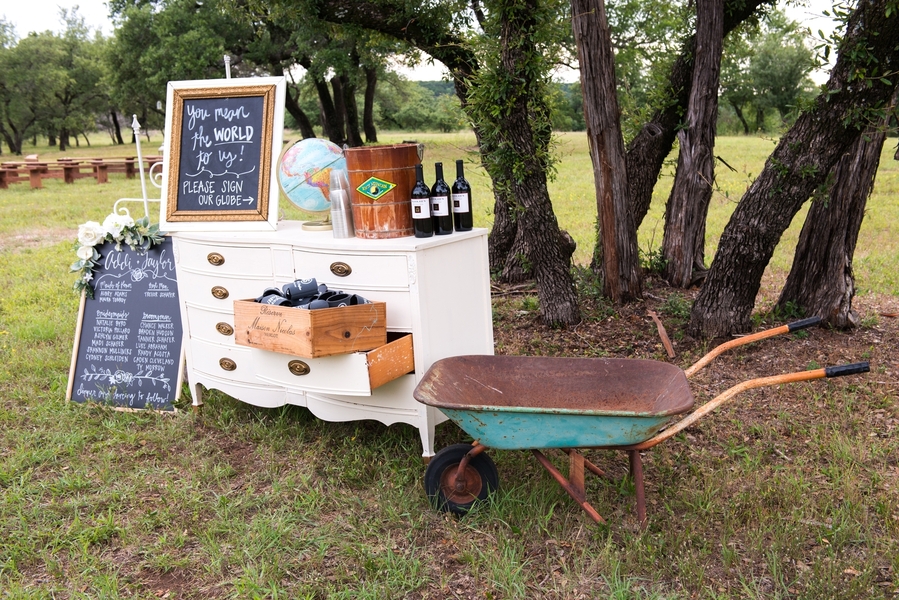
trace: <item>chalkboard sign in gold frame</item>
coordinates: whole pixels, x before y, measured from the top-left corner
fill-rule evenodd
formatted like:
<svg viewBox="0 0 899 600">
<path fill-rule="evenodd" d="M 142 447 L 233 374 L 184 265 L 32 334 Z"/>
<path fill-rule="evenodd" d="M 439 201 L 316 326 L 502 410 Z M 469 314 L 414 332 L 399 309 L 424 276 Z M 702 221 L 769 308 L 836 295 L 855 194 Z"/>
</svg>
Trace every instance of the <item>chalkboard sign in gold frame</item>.
<svg viewBox="0 0 899 600">
<path fill-rule="evenodd" d="M 285 82 L 284 77 L 169 82 L 167 91 L 165 167 L 163 173 L 163 197 L 159 227 L 167 231 L 198 230 L 263 230 L 276 228 L 278 210 L 277 159 L 282 147 Z"/>
</svg>

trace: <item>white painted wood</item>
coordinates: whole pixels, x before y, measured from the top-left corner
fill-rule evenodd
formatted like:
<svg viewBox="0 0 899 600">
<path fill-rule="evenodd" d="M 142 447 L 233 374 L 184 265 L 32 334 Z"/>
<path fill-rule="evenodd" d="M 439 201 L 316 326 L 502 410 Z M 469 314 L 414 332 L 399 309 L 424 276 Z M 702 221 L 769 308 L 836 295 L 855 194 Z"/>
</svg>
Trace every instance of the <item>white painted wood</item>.
<svg viewBox="0 0 899 600">
<path fill-rule="evenodd" d="M 419 428 L 425 458 L 433 455 L 434 426 L 447 419 L 440 411 L 416 402 L 411 392 L 432 363 L 443 357 L 467 354 L 493 354 L 493 334 L 486 230 L 481 229 L 422 239 L 410 237 L 388 240 L 334 239 L 331 232 L 303 231 L 299 222 L 286 221 L 273 232 L 182 232 L 175 234 L 176 256 L 188 368 L 195 404 L 200 404 L 197 384 L 222 391 L 242 401 L 267 408 L 290 403 L 305 406 L 319 418 L 330 421 L 373 419 L 385 424 L 406 423 Z M 362 355 L 328 357 L 309 359 L 235 346 L 233 338 L 214 330 L 215 324 L 225 321 L 233 326 L 233 300 L 258 296 L 265 287 L 287 283 L 298 277 L 314 277 L 322 284 L 387 303 L 388 331 L 412 332 L 415 372 L 370 391 Z M 313 373 L 299 377 L 284 373 L 285 364 L 295 357 L 310 364 Z M 351 266 L 351 274 L 336 276 L 330 266 L 337 261 Z M 218 365 L 221 357 L 229 357 L 237 363 L 237 369 L 227 373 Z M 227 288 L 231 296 L 224 300 L 216 299 L 210 291 L 213 286 Z M 219 253 L 226 261 L 217 267 L 208 261 L 209 253 Z"/>
</svg>

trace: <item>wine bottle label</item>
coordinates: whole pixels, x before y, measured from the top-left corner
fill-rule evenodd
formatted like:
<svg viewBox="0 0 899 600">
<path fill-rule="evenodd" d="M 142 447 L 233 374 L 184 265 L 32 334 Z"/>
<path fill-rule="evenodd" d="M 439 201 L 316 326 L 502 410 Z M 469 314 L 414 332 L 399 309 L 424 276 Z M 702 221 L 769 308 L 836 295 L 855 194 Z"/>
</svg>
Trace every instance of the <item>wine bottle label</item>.
<svg viewBox="0 0 899 600">
<path fill-rule="evenodd" d="M 450 216 L 449 205 L 449 196 L 433 196 L 430 198 L 431 204 L 432 216 Z"/>
<path fill-rule="evenodd" d="M 466 213 L 470 211 L 469 204 L 469 193 L 454 193 L 452 196 L 452 204 L 454 213 Z"/>
<path fill-rule="evenodd" d="M 430 204 L 430 198 L 411 198 L 412 210 L 412 217 L 415 219 L 429 219 L 431 216 L 429 204 Z"/>
</svg>

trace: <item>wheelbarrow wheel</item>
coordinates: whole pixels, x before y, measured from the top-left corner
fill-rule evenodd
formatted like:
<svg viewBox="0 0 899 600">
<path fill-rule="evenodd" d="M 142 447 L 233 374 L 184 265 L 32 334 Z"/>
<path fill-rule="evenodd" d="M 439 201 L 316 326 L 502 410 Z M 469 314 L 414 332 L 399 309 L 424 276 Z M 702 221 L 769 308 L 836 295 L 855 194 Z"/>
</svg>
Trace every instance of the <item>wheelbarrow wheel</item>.
<svg viewBox="0 0 899 600">
<path fill-rule="evenodd" d="M 464 473 L 460 473 L 458 468 L 462 459 L 474 446 L 461 443 L 449 446 L 441 450 L 430 460 L 424 476 L 425 490 L 432 504 L 439 510 L 460 515 L 466 514 L 477 501 L 486 499 L 490 493 L 498 489 L 499 481 L 497 469 L 491 458 L 484 451 L 473 457 L 466 466 Z"/>
</svg>

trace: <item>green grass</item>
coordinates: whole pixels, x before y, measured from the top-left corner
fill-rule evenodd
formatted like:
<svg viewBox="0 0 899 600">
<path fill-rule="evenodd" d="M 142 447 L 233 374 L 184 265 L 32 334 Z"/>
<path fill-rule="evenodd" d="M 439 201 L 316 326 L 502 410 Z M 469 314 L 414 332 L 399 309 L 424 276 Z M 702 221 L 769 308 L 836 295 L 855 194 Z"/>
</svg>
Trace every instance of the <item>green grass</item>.
<svg viewBox="0 0 899 600">
<path fill-rule="evenodd" d="M 890 598 L 899 593 L 899 494 L 895 337 L 872 338 L 871 355 L 880 365 L 869 378 L 802 385 L 796 402 L 777 403 L 778 394 L 748 393 L 751 420 L 725 410 L 645 454 L 650 528 L 639 532 L 633 516 L 633 491 L 622 452 L 593 450 L 589 458 L 609 471 L 610 479 L 588 478 L 588 496 L 611 525 L 597 528 L 526 452 L 491 452 L 502 478 L 502 490 L 462 520 L 431 511 L 423 495 L 419 438 L 413 427 L 370 423 L 324 423 L 300 408 L 259 409 L 212 391 L 201 413 L 185 410 L 170 416 L 118 412 L 64 401 L 78 303 L 68 271 L 77 224 L 89 219 L 102 220 L 117 198 L 140 196 L 139 183 L 114 174 L 104 187 L 85 178 L 69 186 L 52 179 L 41 192 L 20 184 L 0 193 L 0 597 L 6 598 L 693 598 Z M 862 290 L 894 295 L 896 287 L 896 165 L 886 155 L 859 242 L 855 269 Z M 559 140 L 563 159 L 551 192 L 561 223 L 578 241 L 581 260 L 590 254 L 595 208 L 584 136 L 566 135 Z M 772 146 L 770 141 L 725 137 L 715 150 L 741 172 L 719 182 L 731 199 L 715 196 L 709 232 L 719 232 L 739 195 Z M 472 136 L 424 134 L 425 164 L 471 157 Z M 476 225 L 490 225 L 490 195 L 483 173 L 470 161 L 466 169 L 475 187 Z M 534 297 L 524 296 L 496 307 L 498 324 L 536 318 Z M 689 300 L 667 291 L 659 310 L 667 324 L 685 318 Z M 727 358 L 718 372 L 743 374 L 765 349 Z M 438 449 L 464 438 L 455 425 L 437 427 Z M 559 351 L 550 333 L 535 326 L 530 334 L 547 354 Z M 598 305 L 585 316 L 594 323 L 618 317 L 610 306 Z M 660 203 L 649 215 L 641 243 L 651 247 L 653 225 L 661 216 Z M 77 150 L 85 155 L 127 155 L 134 151 L 96 147 Z M 771 266 L 773 275 L 783 277 L 788 251 Z M 721 382 L 709 377 L 697 387 L 699 397 Z M 683 360 L 701 348 L 682 346 Z M 408 138 L 383 134 L 384 142 Z M 285 215 L 298 215 L 285 201 Z"/>
</svg>

